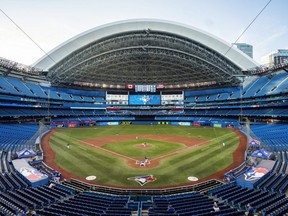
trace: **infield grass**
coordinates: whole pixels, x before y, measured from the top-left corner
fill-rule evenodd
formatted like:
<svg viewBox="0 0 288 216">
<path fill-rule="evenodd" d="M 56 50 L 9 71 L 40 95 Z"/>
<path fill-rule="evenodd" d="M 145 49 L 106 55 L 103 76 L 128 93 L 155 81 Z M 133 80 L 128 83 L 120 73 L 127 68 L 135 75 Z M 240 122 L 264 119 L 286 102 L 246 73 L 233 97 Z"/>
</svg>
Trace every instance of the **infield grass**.
<svg viewBox="0 0 288 216">
<path fill-rule="evenodd" d="M 122 126 L 108 126 L 66 129 L 56 129 L 57 132 L 53 134 L 50 139 L 50 144 L 52 148 L 56 153 L 55 162 L 62 168 L 80 177 L 84 178 L 91 175 L 98 176 L 94 182 L 118 186 L 139 186 L 137 182 L 127 180 L 126 178 L 151 174 L 158 179 L 144 186 L 166 186 L 187 183 L 187 176 L 194 176 L 200 179 L 208 176 L 229 166 L 232 162 L 232 154 L 239 145 L 239 137 L 231 130 L 221 128 L 176 126 L 166 125 L 124 125 Z M 164 135 L 195 138 L 199 138 L 209 140 L 208 144 L 190 149 L 184 152 L 165 158 L 160 161 L 160 166 L 148 169 L 134 168 L 127 166 L 125 159 L 110 154 L 90 146 L 84 145 L 79 141 L 84 139 L 128 134 L 132 134 L 136 136 L 142 134 Z M 105 147 L 121 154 L 127 154 L 132 157 L 138 158 L 143 156 L 143 150 L 132 147 L 138 142 L 134 139 L 123 142 L 106 144 Z M 146 140 L 148 144 L 160 147 L 153 149 L 153 157 L 175 151 L 182 148 L 184 144 L 165 142 L 159 144 L 157 140 Z M 68 142 L 70 145 L 70 150 L 65 146 Z M 225 147 L 221 144 L 225 141 Z"/>
<path fill-rule="evenodd" d="M 111 151 L 116 152 L 123 155 L 134 158 L 139 158 L 143 159 L 146 156 L 150 158 L 154 158 L 166 154 L 182 149 L 186 147 L 186 145 L 180 143 L 170 142 L 148 139 L 133 139 L 131 140 L 123 141 L 115 143 L 115 142 L 105 144 L 105 145 L 101 146 L 102 148 L 107 149 Z M 147 143 L 147 147 L 141 147 L 142 143 Z"/>
</svg>

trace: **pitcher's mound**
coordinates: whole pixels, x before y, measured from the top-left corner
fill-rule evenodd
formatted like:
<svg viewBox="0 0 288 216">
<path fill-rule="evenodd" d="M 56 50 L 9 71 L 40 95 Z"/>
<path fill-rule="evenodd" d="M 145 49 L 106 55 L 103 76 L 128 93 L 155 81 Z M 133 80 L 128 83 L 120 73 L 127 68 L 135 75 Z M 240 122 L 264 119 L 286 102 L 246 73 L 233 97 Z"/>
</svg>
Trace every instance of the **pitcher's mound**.
<svg viewBox="0 0 288 216">
<path fill-rule="evenodd" d="M 153 145 L 146 143 L 146 144 L 143 143 L 135 145 L 136 148 L 142 148 L 140 149 L 151 148 L 152 146 Z"/>
</svg>

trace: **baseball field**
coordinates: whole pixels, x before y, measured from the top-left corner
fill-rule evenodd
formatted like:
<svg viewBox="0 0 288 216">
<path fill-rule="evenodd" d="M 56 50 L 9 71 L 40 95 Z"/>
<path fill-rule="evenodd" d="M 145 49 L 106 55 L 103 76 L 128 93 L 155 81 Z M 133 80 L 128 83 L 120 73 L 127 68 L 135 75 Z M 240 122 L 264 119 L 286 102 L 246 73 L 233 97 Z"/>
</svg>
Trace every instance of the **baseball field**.
<svg viewBox="0 0 288 216">
<path fill-rule="evenodd" d="M 200 180 L 213 177 L 214 174 L 231 168 L 234 163 L 235 166 L 235 153 L 243 159 L 243 152 L 236 152 L 240 144 L 239 134 L 231 129 L 204 127 L 179 126 L 163 125 L 120 125 L 118 126 L 107 126 L 55 129 L 49 138 L 42 145 L 44 149 L 46 163 L 68 176 L 83 179 L 90 175 L 98 177 L 90 183 L 128 187 L 139 187 L 141 182 L 137 182 L 134 177 L 150 176 L 150 180 L 140 180 L 145 187 L 156 187 L 189 184 L 188 177 L 195 177 Z M 241 163 L 238 156 L 237 163 Z M 53 150 L 49 154 L 49 148 Z"/>
</svg>

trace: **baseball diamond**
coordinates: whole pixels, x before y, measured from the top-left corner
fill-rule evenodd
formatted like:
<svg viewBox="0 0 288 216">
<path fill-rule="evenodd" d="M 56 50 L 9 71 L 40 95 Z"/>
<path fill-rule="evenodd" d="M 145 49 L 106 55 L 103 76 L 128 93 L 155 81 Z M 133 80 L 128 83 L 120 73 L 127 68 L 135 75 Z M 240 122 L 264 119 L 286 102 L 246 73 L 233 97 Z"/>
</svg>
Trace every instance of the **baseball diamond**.
<svg viewBox="0 0 288 216">
<path fill-rule="evenodd" d="M 158 180 L 144 186 L 149 187 L 161 187 L 184 184 L 192 184 L 187 179 L 188 176 L 196 176 L 201 180 L 213 177 L 223 179 L 219 174 L 228 170 L 237 164 L 241 164 L 244 159 L 242 155 L 245 148 L 245 137 L 235 130 L 231 129 L 212 128 L 204 127 L 187 127 L 164 125 L 154 125 L 153 127 L 144 125 L 127 125 L 123 126 L 114 126 L 90 128 L 72 129 L 55 129 L 52 136 L 44 139 L 51 144 L 43 144 L 46 154 L 45 161 L 48 165 L 57 169 L 61 169 L 61 173 L 67 178 L 73 177 L 85 181 L 85 177 L 92 174 L 98 176 L 94 183 L 98 184 L 131 187 L 138 186 L 132 182 L 127 180 L 127 178 L 138 175 L 142 175 L 152 173 Z M 149 158 L 149 163 L 145 166 L 140 166 L 140 162 L 145 157 Z M 140 148 L 136 146 L 145 141 L 151 148 Z M 63 144 L 69 142 L 72 149 L 68 151 Z M 221 140 L 225 140 L 226 145 L 224 148 Z M 117 131 L 117 136 L 111 135 Z"/>
</svg>

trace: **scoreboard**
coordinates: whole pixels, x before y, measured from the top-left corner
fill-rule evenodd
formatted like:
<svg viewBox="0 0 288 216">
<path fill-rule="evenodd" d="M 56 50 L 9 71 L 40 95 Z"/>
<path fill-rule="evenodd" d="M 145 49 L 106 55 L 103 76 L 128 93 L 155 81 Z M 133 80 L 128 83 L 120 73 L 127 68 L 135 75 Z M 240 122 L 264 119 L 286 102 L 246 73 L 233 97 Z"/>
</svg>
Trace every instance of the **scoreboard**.
<svg viewBox="0 0 288 216">
<path fill-rule="evenodd" d="M 135 92 L 156 92 L 156 85 L 135 85 Z"/>
<path fill-rule="evenodd" d="M 161 103 L 161 99 L 160 95 L 146 94 L 139 94 L 135 95 L 131 94 L 129 96 L 129 105 L 143 105 L 141 106 L 150 105 L 160 105 Z"/>
</svg>

